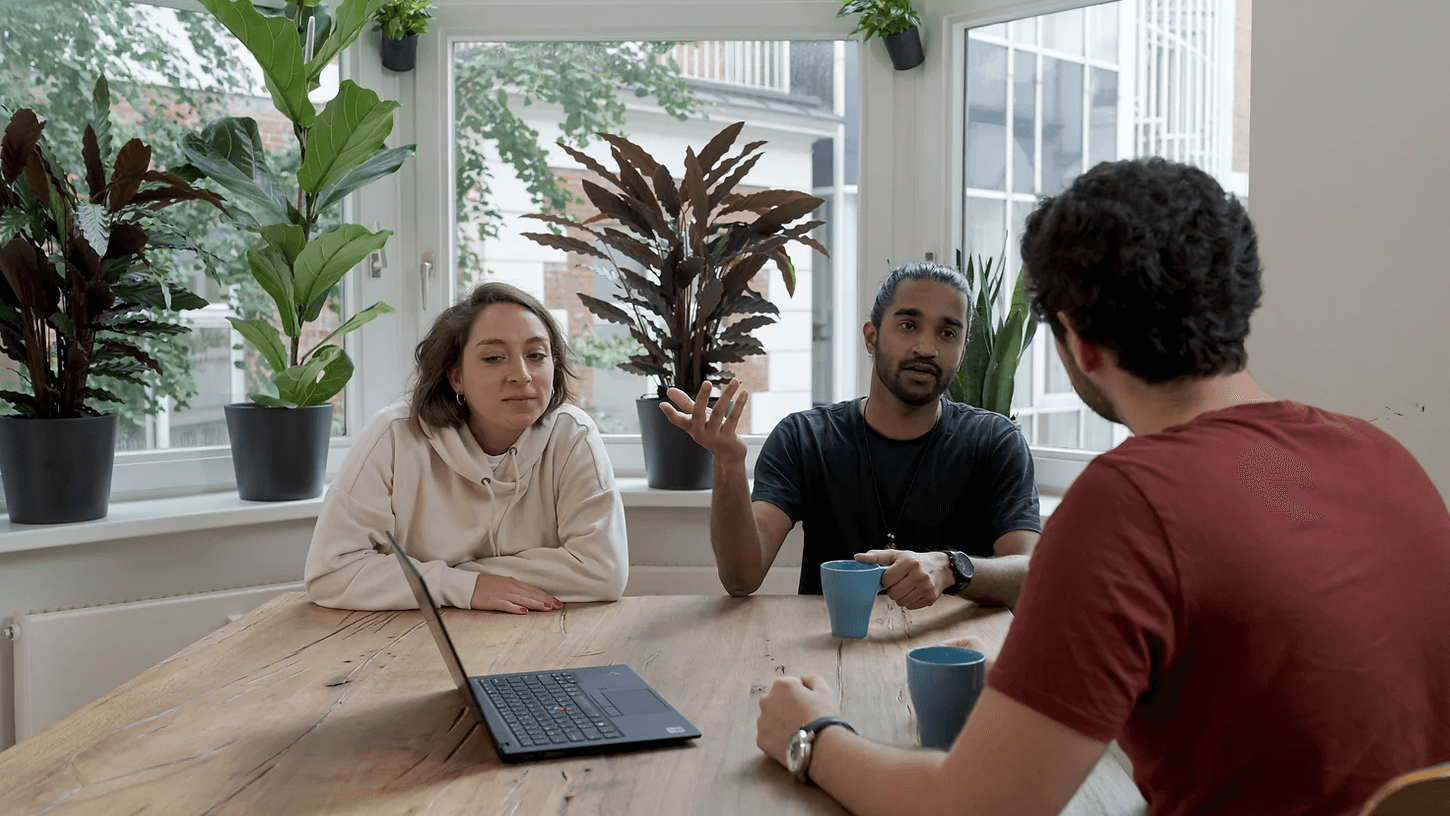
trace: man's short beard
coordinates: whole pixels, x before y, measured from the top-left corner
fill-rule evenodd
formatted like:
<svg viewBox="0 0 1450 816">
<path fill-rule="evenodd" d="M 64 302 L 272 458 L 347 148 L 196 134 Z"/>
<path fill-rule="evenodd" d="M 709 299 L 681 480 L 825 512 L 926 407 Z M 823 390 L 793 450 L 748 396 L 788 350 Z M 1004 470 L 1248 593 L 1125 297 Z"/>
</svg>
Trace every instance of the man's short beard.
<svg viewBox="0 0 1450 816">
<path fill-rule="evenodd" d="M 941 376 L 938 382 L 928 395 L 924 396 L 909 391 L 904 388 L 901 382 L 902 369 L 898 367 L 894 376 L 889 376 L 881 359 L 878 355 L 875 362 L 876 374 L 888 391 L 897 399 L 905 404 L 917 407 L 921 407 L 934 403 L 945 393 L 950 385 L 954 372 L 950 375 Z"/>
</svg>

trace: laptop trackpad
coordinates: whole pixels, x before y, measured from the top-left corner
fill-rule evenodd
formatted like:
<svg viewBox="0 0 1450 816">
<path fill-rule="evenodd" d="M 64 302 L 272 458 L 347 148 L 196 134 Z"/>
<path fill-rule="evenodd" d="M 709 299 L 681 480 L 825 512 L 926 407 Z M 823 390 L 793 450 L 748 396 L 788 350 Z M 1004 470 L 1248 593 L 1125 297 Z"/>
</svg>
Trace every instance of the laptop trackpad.
<svg viewBox="0 0 1450 816">
<path fill-rule="evenodd" d="M 635 689 L 600 693 L 604 698 L 624 715 L 650 714 L 669 710 L 667 705 L 654 693 L 648 689 Z"/>
</svg>

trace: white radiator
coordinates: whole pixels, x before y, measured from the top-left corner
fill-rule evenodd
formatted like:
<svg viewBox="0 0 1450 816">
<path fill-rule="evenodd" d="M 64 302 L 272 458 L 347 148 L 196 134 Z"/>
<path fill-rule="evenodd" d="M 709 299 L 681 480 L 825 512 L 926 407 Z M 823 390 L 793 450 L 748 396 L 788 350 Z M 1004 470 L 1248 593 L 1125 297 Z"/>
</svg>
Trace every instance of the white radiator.
<svg viewBox="0 0 1450 816">
<path fill-rule="evenodd" d="M 288 583 L 20 616 L 17 620 L 15 650 L 15 723 L 17 740 L 27 737 L 104 694 L 278 594 L 303 588 L 302 583 Z"/>
</svg>

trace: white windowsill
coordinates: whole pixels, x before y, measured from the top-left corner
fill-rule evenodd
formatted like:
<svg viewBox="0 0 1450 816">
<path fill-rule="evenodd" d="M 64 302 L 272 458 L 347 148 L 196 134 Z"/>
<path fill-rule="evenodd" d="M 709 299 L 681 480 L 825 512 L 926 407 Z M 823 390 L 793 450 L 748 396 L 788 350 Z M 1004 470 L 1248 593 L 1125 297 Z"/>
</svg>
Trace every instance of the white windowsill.
<svg viewBox="0 0 1450 816">
<path fill-rule="evenodd" d="M 115 540 L 292 520 L 315 519 L 322 505 L 322 498 L 283 502 L 254 502 L 241 500 L 235 491 L 136 501 L 111 502 L 107 517 L 98 520 L 54 525 L 32 525 L 11 523 L 7 516 L 0 515 L 0 554 Z M 676 491 L 650 489 L 643 477 L 626 477 L 618 480 L 626 508 L 709 508 L 710 490 Z M 1045 521 L 1060 500 L 1059 496 L 1043 494 L 1040 498 L 1041 515 Z"/>
</svg>

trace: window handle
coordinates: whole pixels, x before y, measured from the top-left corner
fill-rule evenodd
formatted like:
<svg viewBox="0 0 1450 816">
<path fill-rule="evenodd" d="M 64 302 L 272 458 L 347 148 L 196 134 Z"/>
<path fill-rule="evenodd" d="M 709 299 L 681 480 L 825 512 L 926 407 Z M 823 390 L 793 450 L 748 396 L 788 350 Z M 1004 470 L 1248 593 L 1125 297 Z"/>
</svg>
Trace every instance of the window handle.
<svg viewBox="0 0 1450 816">
<path fill-rule="evenodd" d="M 433 253 L 429 252 L 422 255 L 422 261 L 420 265 L 421 301 L 421 308 L 427 311 L 429 300 L 428 292 L 429 286 L 429 280 L 433 271 Z"/>
</svg>

